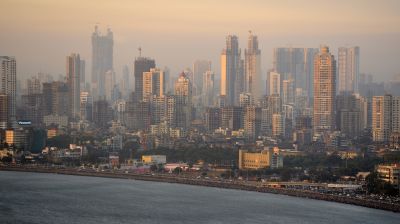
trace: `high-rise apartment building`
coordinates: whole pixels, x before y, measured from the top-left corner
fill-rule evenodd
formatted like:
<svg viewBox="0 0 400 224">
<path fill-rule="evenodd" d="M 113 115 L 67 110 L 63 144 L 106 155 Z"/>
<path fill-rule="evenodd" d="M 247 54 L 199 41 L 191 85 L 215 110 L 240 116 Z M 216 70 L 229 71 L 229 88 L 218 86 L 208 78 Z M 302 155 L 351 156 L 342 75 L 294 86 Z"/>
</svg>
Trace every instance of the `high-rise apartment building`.
<svg viewBox="0 0 400 224">
<path fill-rule="evenodd" d="M 7 129 L 8 125 L 8 109 L 7 94 L 0 93 L 0 129 Z"/>
<path fill-rule="evenodd" d="M 244 110 L 244 128 L 245 134 L 248 139 L 253 140 L 259 136 L 261 129 L 261 122 L 262 112 L 261 108 L 253 106 L 247 106 Z"/>
<path fill-rule="evenodd" d="M 250 32 L 248 39 L 248 47 L 245 51 L 245 91 L 251 93 L 251 94 L 255 100 L 259 100 L 263 95 L 262 89 L 261 68 L 261 52 L 258 46 L 258 41 L 257 37 Z"/>
<path fill-rule="evenodd" d="M 109 104 L 106 100 L 99 100 L 93 102 L 93 116 L 92 118 L 95 125 L 99 127 L 107 127 L 109 122 L 112 120 L 112 110 Z"/>
<path fill-rule="evenodd" d="M 281 93 L 281 76 L 279 73 L 271 71 L 271 72 L 268 73 L 267 84 L 267 95 L 280 95 Z"/>
<path fill-rule="evenodd" d="M 34 93 L 32 94 L 22 95 L 21 98 L 21 109 L 23 109 L 19 111 L 19 117 L 24 120 L 30 120 L 31 122 L 31 126 L 33 127 L 37 127 L 41 125 L 43 120 L 43 95 L 39 93 L 39 94 Z"/>
<path fill-rule="evenodd" d="M 44 83 L 43 84 L 43 114 L 44 116 L 49 115 L 63 115 L 67 116 L 70 112 L 70 105 L 69 107 L 70 102 L 69 98 L 70 94 L 68 86 L 68 84 L 63 82 L 57 81 L 56 82 Z"/>
<path fill-rule="evenodd" d="M 283 104 L 287 104 L 294 105 L 295 101 L 295 84 L 293 79 L 289 79 L 287 80 L 283 80 L 282 83 L 282 98 Z"/>
<path fill-rule="evenodd" d="M 313 122 L 314 134 L 321 134 L 325 132 L 329 132 L 335 130 L 335 107 L 336 85 L 336 62 L 334 56 L 329 52 L 329 48 L 326 46 L 321 46 L 320 53 L 316 54 L 314 60 L 314 101 Z"/>
<path fill-rule="evenodd" d="M 221 57 L 221 78 L 220 95 L 224 100 L 224 105 L 238 105 L 239 101 L 239 95 L 243 90 L 244 80 L 241 56 L 241 51 L 239 48 L 238 37 L 234 35 L 229 35 L 226 39 L 226 48 L 222 50 Z"/>
<path fill-rule="evenodd" d="M 104 92 L 104 96 L 102 99 L 104 99 L 105 98 L 107 101 L 112 102 L 115 100 L 114 97 L 116 82 L 115 72 L 111 70 L 108 70 L 105 74 L 104 81 L 105 79 Z"/>
<path fill-rule="evenodd" d="M 192 118 L 192 85 L 188 77 L 182 72 L 178 78 L 175 83 L 175 101 L 176 107 L 175 116 L 176 114 L 175 122 L 177 127 L 183 128 L 187 129 L 190 126 Z"/>
<path fill-rule="evenodd" d="M 143 72 L 143 100 L 145 101 L 149 101 L 152 96 L 162 97 L 165 93 L 165 79 L 163 70 L 156 68 L 152 68 L 147 72 Z"/>
<path fill-rule="evenodd" d="M 273 52 L 273 70 L 281 75 L 281 80 L 292 78 L 295 82 L 295 88 L 301 88 L 308 91 L 307 92 L 308 97 L 312 97 L 313 93 L 313 86 L 314 64 L 314 56 L 318 51 L 318 49 L 312 48 L 298 48 L 287 47 L 283 48 L 275 48 Z"/>
<path fill-rule="evenodd" d="M 225 129 L 235 130 L 234 131 L 241 129 L 242 127 L 243 129 L 243 108 L 236 106 L 230 106 L 226 107 L 223 107 L 221 110 L 221 127 Z"/>
<path fill-rule="evenodd" d="M 366 100 L 362 97 L 358 95 L 346 92 L 341 94 L 336 97 L 336 126 L 338 130 L 339 130 L 348 137 L 352 138 L 360 135 L 362 130 L 366 129 L 366 122 L 367 104 Z"/>
<path fill-rule="evenodd" d="M 380 142 L 388 142 L 392 135 L 394 136 L 398 136 L 400 132 L 400 96 L 394 96 L 387 94 L 383 96 L 374 96 L 372 99 L 372 133 L 373 141 Z"/>
<path fill-rule="evenodd" d="M 155 68 L 156 67 L 155 60 L 149 58 L 143 57 L 139 57 L 135 59 L 134 66 L 135 87 L 135 92 L 139 101 L 143 99 L 143 73 L 145 72 L 149 72 L 151 68 Z"/>
<path fill-rule="evenodd" d="M 221 127 L 221 109 L 219 108 L 215 108 L 209 107 L 211 108 L 207 108 L 205 112 L 205 123 L 206 129 L 210 132 L 212 132 L 220 127 Z"/>
<path fill-rule="evenodd" d="M 8 121 L 8 127 L 12 127 L 15 125 L 16 119 L 16 90 L 17 86 L 16 71 L 16 61 L 14 57 L 4 56 L 0 56 L 0 94 L 4 94 L 7 95 Z"/>
<path fill-rule="evenodd" d="M 126 64 L 123 68 L 122 73 L 122 81 L 121 85 L 123 98 L 128 99 L 130 92 L 132 92 L 130 81 L 130 73 L 129 69 L 127 65 Z"/>
<path fill-rule="evenodd" d="M 359 47 L 354 47 L 348 48 L 344 47 L 340 47 L 338 51 L 338 93 L 346 92 L 357 93 L 359 92 L 358 86 L 359 82 L 359 63 L 360 51 Z"/>
<path fill-rule="evenodd" d="M 204 73 L 211 70 L 211 61 L 205 60 L 196 60 L 193 64 L 193 87 L 195 90 L 194 96 L 195 95 L 200 95 L 202 94 L 203 86 L 203 77 Z"/>
<path fill-rule="evenodd" d="M 203 82 L 202 97 L 203 105 L 207 107 L 215 105 L 214 104 L 215 95 L 214 84 L 214 78 L 215 76 L 213 72 L 211 71 L 206 71 L 203 75 Z"/>
<path fill-rule="evenodd" d="M 89 94 L 89 92 L 83 91 L 82 91 L 80 95 L 80 116 L 81 120 L 85 120 L 90 121 L 92 120 L 92 107 L 93 103 L 92 98 Z"/>
<path fill-rule="evenodd" d="M 80 89 L 82 90 L 86 88 L 86 61 L 81 58 L 80 63 Z"/>
<path fill-rule="evenodd" d="M 40 94 L 41 92 L 41 83 L 39 79 L 40 78 L 35 77 L 31 77 L 33 78 L 27 79 L 27 93 L 28 95 L 35 94 Z"/>
<path fill-rule="evenodd" d="M 254 99 L 251 93 L 241 93 L 239 99 L 239 106 L 244 108 L 245 107 L 249 106 L 254 104 Z"/>
<path fill-rule="evenodd" d="M 109 28 L 106 35 L 102 35 L 98 29 L 97 24 L 91 38 L 92 44 L 92 89 L 93 95 L 96 99 L 100 97 L 105 97 L 105 76 L 107 71 L 113 70 L 113 34 Z"/>
<path fill-rule="evenodd" d="M 285 118 L 282 113 L 274 113 L 276 114 L 272 114 L 272 136 L 277 137 L 284 137 L 285 133 Z"/>
<path fill-rule="evenodd" d="M 81 80 L 80 76 L 82 71 L 81 66 L 81 60 L 79 54 L 70 54 L 72 55 L 66 57 L 66 71 L 68 86 L 70 104 L 69 102 L 70 110 L 70 114 L 71 118 L 78 119 L 80 116 L 80 88 Z"/>
<path fill-rule="evenodd" d="M 392 128 L 392 95 L 385 95 L 383 96 L 374 96 L 372 99 L 372 133 L 373 141 L 380 142 L 388 142 Z"/>
</svg>

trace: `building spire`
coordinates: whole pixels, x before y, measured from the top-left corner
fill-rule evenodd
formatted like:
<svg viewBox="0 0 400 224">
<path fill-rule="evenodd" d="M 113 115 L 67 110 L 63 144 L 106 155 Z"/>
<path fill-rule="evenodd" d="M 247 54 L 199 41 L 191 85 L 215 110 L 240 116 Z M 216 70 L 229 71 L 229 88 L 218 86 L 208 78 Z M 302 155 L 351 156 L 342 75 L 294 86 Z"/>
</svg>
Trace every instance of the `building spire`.
<svg viewBox="0 0 400 224">
<path fill-rule="evenodd" d="M 141 57 L 141 53 L 142 49 L 140 46 L 138 49 L 139 53 L 139 57 Z"/>
</svg>

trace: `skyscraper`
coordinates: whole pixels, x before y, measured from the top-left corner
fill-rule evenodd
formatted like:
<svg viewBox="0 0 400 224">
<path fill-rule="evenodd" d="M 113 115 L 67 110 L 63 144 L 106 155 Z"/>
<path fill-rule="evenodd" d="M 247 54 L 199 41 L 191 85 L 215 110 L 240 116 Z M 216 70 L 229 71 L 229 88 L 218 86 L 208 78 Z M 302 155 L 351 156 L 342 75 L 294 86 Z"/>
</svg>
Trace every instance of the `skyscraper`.
<svg viewBox="0 0 400 224">
<path fill-rule="evenodd" d="M 66 70 L 68 86 L 70 105 L 70 116 L 73 118 L 78 119 L 80 116 L 80 88 L 81 80 L 80 76 L 82 71 L 81 64 L 81 62 L 79 54 L 74 54 L 74 53 L 69 56 L 66 57 Z"/>
<path fill-rule="evenodd" d="M 374 96 L 372 99 L 372 133 L 373 141 L 380 142 L 388 142 L 389 138 L 392 127 L 392 95 L 385 95 L 383 96 Z"/>
<path fill-rule="evenodd" d="M 348 92 L 344 92 L 336 97 L 336 125 L 337 129 L 347 136 L 352 138 L 360 135 L 362 130 L 366 127 L 366 123 L 367 103 L 365 99 L 357 94 L 349 94 Z"/>
<path fill-rule="evenodd" d="M 385 94 L 384 96 L 374 96 L 372 99 L 372 133 L 373 141 L 380 142 L 387 142 L 392 139 L 393 136 L 395 140 L 400 132 L 400 96 L 393 96 L 389 94 Z"/>
<path fill-rule="evenodd" d="M 16 75 L 16 61 L 14 57 L 4 56 L 0 56 L 0 94 L 4 94 L 7 95 L 8 126 L 11 127 L 15 125 L 16 117 L 16 86 L 17 82 Z"/>
<path fill-rule="evenodd" d="M 359 73 L 359 54 L 360 50 L 359 47 L 354 47 L 348 48 L 344 47 L 340 47 L 338 51 L 338 91 L 339 93 L 343 92 L 347 92 L 358 93 Z"/>
<path fill-rule="evenodd" d="M 126 64 L 123 68 L 122 73 L 122 84 L 121 82 L 122 92 L 123 98 L 127 99 L 128 98 L 131 91 L 132 91 L 131 88 L 130 73 L 129 69 L 127 65 Z"/>
<path fill-rule="evenodd" d="M 86 64 L 85 59 L 84 61 L 81 57 L 80 66 L 80 82 L 81 90 L 85 89 L 86 85 Z"/>
<path fill-rule="evenodd" d="M 314 56 L 319 50 L 315 48 L 300 48 L 284 47 L 282 48 L 275 48 L 273 51 L 273 70 L 281 75 L 281 80 L 292 78 L 295 82 L 295 88 L 301 88 L 305 90 L 308 90 L 307 95 L 312 98 L 313 92 L 313 86 L 314 64 Z"/>
<path fill-rule="evenodd" d="M 271 72 L 268 73 L 268 80 L 267 85 L 268 88 L 267 95 L 280 95 L 281 93 L 281 81 L 280 77 L 281 77 L 279 73 L 271 71 Z"/>
<path fill-rule="evenodd" d="M 335 107 L 336 85 L 336 62 L 334 56 L 329 52 L 329 48 L 326 46 L 321 46 L 320 53 L 315 55 L 314 62 L 314 106 L 313 119 L 314 134 L 321 134 L 325 132 L 333 131 L 335 128 Z"/>
<path fill-rule="evenodd" d="M 247 138 L 251 140 L 253 140 L 259 136 L 261 129 L 261 108 L 253 106 L 248 106 L 244 108 L 244 130 Z"/>
<path fill-rule="evenodd" d="M 229 35 L 226 39 L 226 48 L 222 50 L 221 57 L 221 79 L 220 96 L 224 98 L 224 105 L 237 105 L 239 101 L 239 94 L 243 90 L 242 86 L 244 83 L 243 75 L 241 67 L 241 51 L 238 44 L 238 37 L 234 35 Z"/>
<path fill-rule="evenodd" d="M 139 56 L 141 57 L 136 58 L 134 63 L 134 67 L 135 87 L 135 92 L 139 101 L 143 99 L 143 73 L 146 72 L 150 71 L 151 68 L 155 68 L 156 67 L 155 60 L 149 58 L 143 57 Z"/>
<path fill-rule="evenodd" d="M 43 83 L 43 104 L 44 106 L 43 111 L 43 115 L 69 115 L 71 111 L 71 107 L 69 106 L 70 102 L 69 98 L 70 96 L 70 92 L 67 83 L 56 81 L 57 82 Z"/>
<path fill-rule="evenodd" d="M 41 85 L 40 81 L 37 77 L 33 77 L 29 79 L 27 79 L 27 93 L 28 95 L 35 94 L 40 94 L 41 92 Z"/>
<path fill-rule="evenodd" d="M 104 90 L 104 94 L 103 97 L 109 102 L 113 101 L 114 100 L 113 95 L 114 97 L 115 83 L 115 72 L 114 72 L 111 70 L 110 70 L 105 73 L 104 81 L 105 80 Z"/>
<path fill-rule="evenodd" d="M 245 91 L 251 93 L 254 99 L 256 100 L 260 99 L 263 95 L 262 89 L 261 68 L 261 52 L 258 47 L 258 41 L 257 37 L 250 32 L 248 39 L 248 47 L 245 51 Z"/>
<path fill-rule="evenodd" d="M 102 35 L 98 29 L 97 24 L 91 38 L 92 42 L 92 84 L 93 96 L 96 98 L 105 96 L 105 76 L 107 71 L 113 70 L 113 34 L 109 28 L 106 35 Z"/>
<path fill-rule="evenodd" d="M 215 98 L 214 91 L 214 73 L 211 71 L 206 71 L 203 75 L 203 87 L 202 91 L 203 105 L 207 107 L 210 106 L 214 105 L 214 96 Z"/>
<path fill-rule="evenodd" d="M 90 121 L 92 120 L 92 107 L 93 101 L 92 103 L 92 98 L 89 94 L 89 92 L 83 91 L 80 95 L 80 116 L 81 120 L 85 120 Z"/>
<path fill-rule="evenodd" d="M 145 101 L 149 101 L 152 96 L 156 96 L 160 97 L 164 96 L 165 92 L 165 79 L 163 70 L 156 68 L 152 68 L 147 72 L 143 72 L 143 100 Z"/>
<path fill-rule="evenodd" d="M 0 129 L 7 129 L 8 123 L 8 109 L 7 94 L 0 93 Z"/>
<path fill-rule="evenodd" d="M 282 98 L 283 104 L 287 104 L 294 105 L 295 101 L 295 92 L 294 81 L 293 79 L 289 79 L 287 80 L 283 80 L 282 83 Z"/>
<path fill-rule="evenodd" d="M 192 85 L 188 77 L 182 72 L 179 77 L 175 83 L 175 89 L 176 111 L 176 119 L 175 117 L 176 126 L 182 128 L 189 128 L 189 127 L 191 123 L 192 107 Z"/>
<path fill-rule="evenodd" d="M 211 61 L 205 60 L 196 60 L 193 64 L 193 86 L 195 90 L 195 95 L 200 95 L 202 94 L 203 86 L 203 74 L 206 72 L 211 70 Z"/>
</svg>

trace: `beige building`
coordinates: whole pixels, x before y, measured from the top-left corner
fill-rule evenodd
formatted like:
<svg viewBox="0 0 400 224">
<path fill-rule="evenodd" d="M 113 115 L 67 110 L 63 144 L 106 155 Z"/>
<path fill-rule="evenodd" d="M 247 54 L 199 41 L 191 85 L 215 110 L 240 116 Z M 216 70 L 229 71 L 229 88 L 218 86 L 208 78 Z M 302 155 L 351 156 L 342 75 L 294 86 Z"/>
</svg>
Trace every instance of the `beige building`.
<svg viewBox="0 0 400 224">
<path fill-rule="evenodd" d="M 335 110 L 336 82 L 336 62 L 334 56 L 329 52 L 329 48 L 326 46 L 321 46 L 320 53 L 316 54 L 314 60 L 314 112 L 313 119 L 314 134 L 322 134 L 325 132 L 329 132 L 335 130 Z"/>
<path fill-rule="evenodd" d="M 400 175 L 400 164 L 394 164 L 390 165 L 378 165 L 377 170 L 379 178 L 384 181 L 390 183 L 396 187 L 398 187 Z"/>
<path fill-rule="evenodd" d="M 268 95 L 280 95 L 281 93 L 281 76 L 279 73 L 271 71 L 271 72 L 268 73 Z"/>
<path fill-rule="evenodd" d="M 278 113 L 272 115 L 272 135 L 275 137 L 281 137 L 285 136 L 285 119 L 283 115 L 284 114 Z"/>
<path fill-rule="evenodd" d="M 282 157 L 280 154 L 279 149 L 278 147 L 270 148 L 266 147 L 260 152 L 249 152 L 246 150 L 239 150 L 239 169 L 257 169 L 278 168 L 283 167 L 283 162 Z"/>
<path fill-rule="evenodd" d="M 380 142 L 388 142 L 392 127 L 392 95 L 385 95 L 383 96 L 374 96 L 372 100 L 372 133 L 373 141 Z"/>
<path fill-rule="evenodd" d="M 156 68 L 152 68 L 149 72 L 144 72 L 143 75 L 143 100 L 148 101 L 150 97 L 154 95 L 160 97 L 164 96 L 165 90 L 165 79 L 164 72 L 160 69 Z"/>
<path fill-rule="evenodd" d="M 260 133 L 261 129 L 261 121 L 262 113 L 261 108 L 253 106 L 246 106 L 244 110 L 244 129 L 246 136 L 250 139 L 254 139 L 258 137 Z"/>
</svg>

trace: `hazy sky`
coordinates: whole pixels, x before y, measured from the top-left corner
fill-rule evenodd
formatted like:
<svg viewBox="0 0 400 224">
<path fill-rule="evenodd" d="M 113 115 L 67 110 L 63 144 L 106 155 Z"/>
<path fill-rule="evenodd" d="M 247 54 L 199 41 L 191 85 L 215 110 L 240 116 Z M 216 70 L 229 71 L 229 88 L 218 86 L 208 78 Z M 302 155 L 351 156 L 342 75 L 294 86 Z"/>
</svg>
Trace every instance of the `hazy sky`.
<svg viewBox="0 0 400 224">
<path fill-rule="evenodd" d="M 142 46 L 142 55 L 155 58 L 158 67 L 168 66 L 174 74 L 191 65 L 195 59 L 212 59 L 213 70 L 219 75 L 219 55 L 225 44 L 225 35 L 234 34 L 239 36 L 241 48 L 245 48 L 249 29 L 259 37 L 259 44 L 262 51 L 262 59 L 263 77 L 272 65 L 272 48 L 282 46 L 317 47 L 321 44 L 329 45 L 333 53 L 337 55 L 337 47 L 358 45 L 361 49 L 361 71 L 374 74 L 377 80 L 382 80 L 400 73 L 400 1 L 344 0 L 296 0 L 291 1 L 243 0 L 192 0 L 70 0 L 66 1 L 48 0 L 0 0 L 0 55 L 11 55 L 17 58 L 18 77 L 27 77 L 42 72 L 49 73 L 54 75 L 65 74 L 65 56 L 73 52 L 79 53 L 87 62 L 86 75 L 90 78 L 91 45 L 90 37 L 97 22 L 104 33 L 108 25 L 114 33 L 114 69 L 119 76 L 123 65 L 128 64 L 131 70 L 134 58 L 138 55 L 137 47 Z"/>
</svg>

